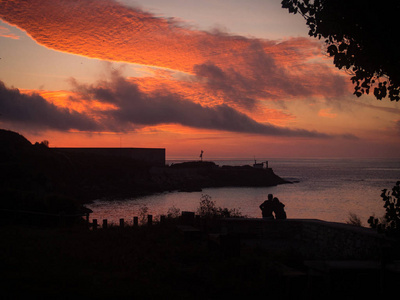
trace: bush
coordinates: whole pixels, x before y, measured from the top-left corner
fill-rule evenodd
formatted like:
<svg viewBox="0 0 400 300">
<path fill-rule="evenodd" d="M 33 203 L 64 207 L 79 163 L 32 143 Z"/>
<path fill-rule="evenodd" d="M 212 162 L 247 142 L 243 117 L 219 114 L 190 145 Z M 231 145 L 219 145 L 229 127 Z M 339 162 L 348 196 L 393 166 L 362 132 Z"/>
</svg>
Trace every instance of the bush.
<svg viewBox="0 0 400 300">
<path fill-rule="evenodd" d="M 148 214 L 149 210 L 147 206 L 146 205 L 142 205 L 139 210 L 139 222 L 142 226 L 143 225 L 147 224 L 148 218 Z"/>
<path fill-rule="evenodd" d="M 175 207 L 176 206 L 173 206 L 169 208 L 167 212 L 167 217 L 171 219 L 174 219 L 179 218 L 180 214 L 181 214 L 181 210 L 180 209 Z"/>
<path fill-rule="evenodd" d="M 362 226 L 362 223 L 360 218 L 357 214 L 350 212 L 349 213 L 349 218 L 347 222 L 346 223 L 351 225 L 358 226 Z"/>
<path fill-rule="evenodd" d="M 235 209 L 232 209 L 217 207 L 215 201 L 212 201 L 212 197 L 206 194 L 201 196 L 200 201 L 200 206 L 197 210 L 197 214 L 201 217 L 206 218 L 221 218 L 244 217 L 239 210 L 240 209 L 233 208 Z"/>
<path fill-rule="evenodd" d="M 383 189 L 381 195 L 386 211 L 383 221 L 371 216 L 368 221 L 371 228 L 375 228 L 380 232 L 387 234 L 387 235 L 399 238 L 400 236 L 400 181 L 397 181 L 395 185 L 392 189 L 392 191 L 388 191 L 387 189 Z"/>
</svg>

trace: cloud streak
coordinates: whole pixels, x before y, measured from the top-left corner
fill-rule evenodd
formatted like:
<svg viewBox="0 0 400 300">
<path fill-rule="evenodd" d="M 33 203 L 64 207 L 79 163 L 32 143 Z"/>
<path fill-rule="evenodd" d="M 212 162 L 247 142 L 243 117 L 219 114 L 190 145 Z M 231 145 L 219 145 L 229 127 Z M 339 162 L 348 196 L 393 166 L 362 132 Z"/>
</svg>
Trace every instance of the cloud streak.
<svg viewBox="0 0 400 300">
<path fill-rule="evenodd" d="M 15 39 L 19 39 L 20 38 L 16 35 L 10 32 L 11 31 L 7 28 L 2 26 L 0 26 L 0 37 Z"/>
</svg>

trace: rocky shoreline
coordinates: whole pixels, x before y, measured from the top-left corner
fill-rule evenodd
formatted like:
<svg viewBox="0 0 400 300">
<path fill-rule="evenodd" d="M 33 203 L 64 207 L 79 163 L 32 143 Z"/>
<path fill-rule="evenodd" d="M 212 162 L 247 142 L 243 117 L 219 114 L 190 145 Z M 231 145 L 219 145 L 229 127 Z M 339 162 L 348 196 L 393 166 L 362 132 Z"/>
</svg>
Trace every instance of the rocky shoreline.
<svg viewBox="0 0 400 300">
<path fill-rule="evenodd" d="M 276 175 L 271 168 L 258 169 L 248 165 L 244 166 L 219 166 L 212 162 L 195 161 L 176 164 L 162 168 L 153 168 L 150 172 L 152 181 L 161 188 L 165 190 L 194 191 L 198 191 L 204 188 L 217 187 L 226 187 L 230 186 L 241 187 L 261 187 L 274 186 L 280 184 L 291 183 Z"/>
</svg>

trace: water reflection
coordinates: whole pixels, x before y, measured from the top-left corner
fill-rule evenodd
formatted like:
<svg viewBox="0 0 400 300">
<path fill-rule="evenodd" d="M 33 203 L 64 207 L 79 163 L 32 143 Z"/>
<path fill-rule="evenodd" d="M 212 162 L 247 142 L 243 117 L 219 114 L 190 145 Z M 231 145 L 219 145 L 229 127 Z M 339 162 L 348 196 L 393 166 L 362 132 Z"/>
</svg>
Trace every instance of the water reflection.
<svg viewBox="0 0 400 300">
<path fill-rule="evenodd" d="M 197 211 L 202 193 L 211 196 L 218 206 L 231 209 L 236 208 L 249 217 L 261 217 L 259 206 L 266 198 L 268 193 L 272 193 L 284 203 L 288 218 L 308 218 L 339 222 L 347 222 L 350 211 L 359 216 L 364 226 L 368 226 L 367 219 L 372 215 L 379 217 L 384 216 L 384 210 L 380 195 L 383 188 L 391 189 L 396 181 L 400 179 L 400 160 L 364 160 L 332 159 L 328 160 L 318 159 L 309 159 L 305 160 L 284 160 L 270 161 L 270 165 L 274 170 L 276 174 L 284 178 L 300 181 L 294 184 L 286 184 L 273 187 L 241 188 L 234 187 L 205 189 L 201 192 L 177 192 L 165 193 L 133 199 L 128 199 L 121 201 L 98 201 L 87 206 L 94 211 L 91 218 L 106 219 L 116 223 L 122 218 L 132 220 L 134 216 L 138 216 L 141 207 L 147 206 L 149 213 L 154 216 L 166 214 L 169 208 L 174 207 L 178 208 L 182 211 Z M 230 162 L 216 162 L 217 164 L 244 165 L 246 161 L 232 161 Z"/>
</svg>

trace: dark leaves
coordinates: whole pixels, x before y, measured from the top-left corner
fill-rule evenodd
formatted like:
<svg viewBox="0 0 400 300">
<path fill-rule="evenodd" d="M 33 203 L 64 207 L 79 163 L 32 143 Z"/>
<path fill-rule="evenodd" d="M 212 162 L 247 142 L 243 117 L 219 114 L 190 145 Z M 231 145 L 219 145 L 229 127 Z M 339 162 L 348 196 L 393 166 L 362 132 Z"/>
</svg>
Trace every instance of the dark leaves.
<svg viewBox="0 0 400 300">
<path fill-rule="evenodd" d="M 379 82 L 378 87 L 375 87 L 374 90 L 374 94 L 377 99 L 380 100 L 385 97 L 386 97 L 387 93 L 387 91 L 386 82 L 382 83 L 384 84 L 380 83 Z"/>
<path fill-rule="evenodd" d="M 351 78 L 354 86 L 354 94 L 359 97 L 364 94 L 369 94 L 371 88 L 373 88 L 376 99 L 380 100 L 387 97 L 392 101 L 400 101 L 400 78 L 399 74 L 400 66 L 400 56 L 398 51 L 393 51 L 393 37 L 398 35 L 399 27 L 397 21 L 400 5 L 397 1 L 387 0 L 375 1 L 365 5 L 365 0 L 316 0 L 312 1 L 306 0 L 282 0 L 282 7 L 288 9 L 289 13 L 301 13 L 304 18 L 309 29 L 308 35 L 319 39 L 324 38 L 329 56 L 333 57 L 333 63 L 339 69 L 358 71 L 363 71 Z M 375 86 L 373 78 L 378 82 L 386 81 Z"/>
<path fill-rule="evenodd" d="M 335 46 L 337 45 L 330 45 L 327 49 L 327 51 L 330 56 L 334 56 L 337 55 L 338 51 L 337 47 Z"/>
<path fill-rule="evenodd" d="M 383 207 L 385 208 L 386 212 L 384 218 L 386 219 L 382 222 L 372 216 L 369 218 L 368 222 L 371 228 L 374 228 L 378 230 L 378 232 L 382 232 L 394 237 L 400 238 L 400 181 L 397 181 L 394 187 L 389 192 L 387 189 L 383 189 L 381 195 L 382 200 L 384 203 Z"/>
</svg>

